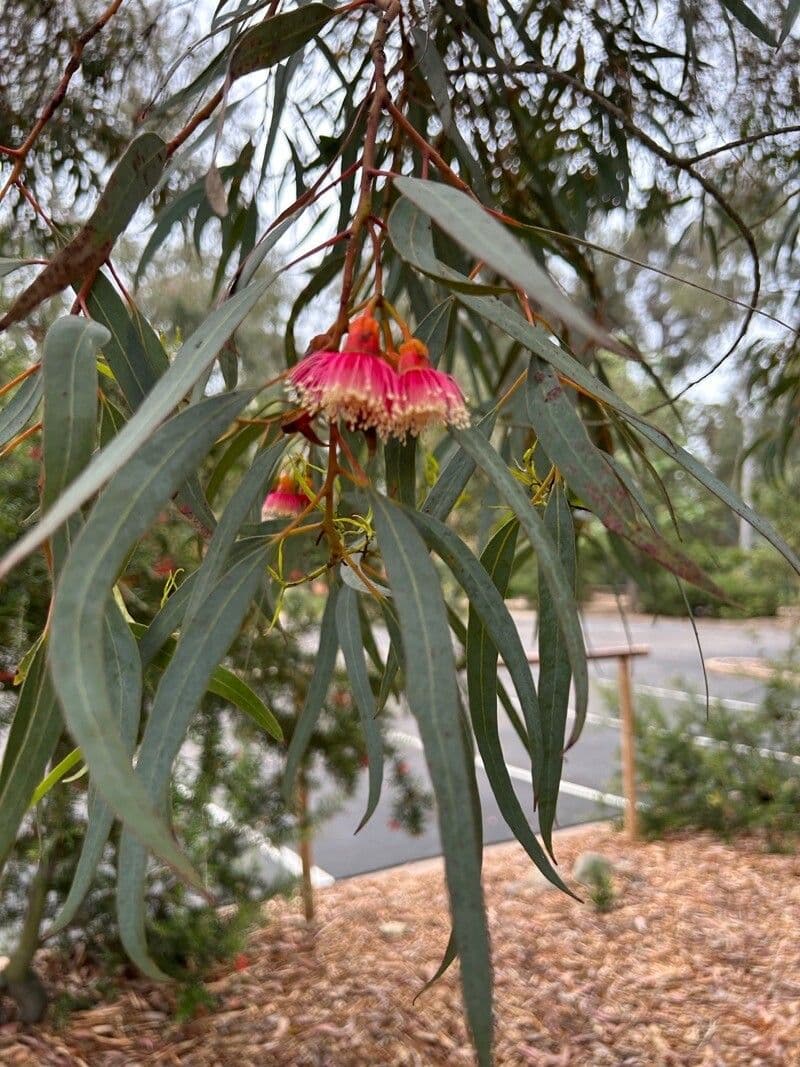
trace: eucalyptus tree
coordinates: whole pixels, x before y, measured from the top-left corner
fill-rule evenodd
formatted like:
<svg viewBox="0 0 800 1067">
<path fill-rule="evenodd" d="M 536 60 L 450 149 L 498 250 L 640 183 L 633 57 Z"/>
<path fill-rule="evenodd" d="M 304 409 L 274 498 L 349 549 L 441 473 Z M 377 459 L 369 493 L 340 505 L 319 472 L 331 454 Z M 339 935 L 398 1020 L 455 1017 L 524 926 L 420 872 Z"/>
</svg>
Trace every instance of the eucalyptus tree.
<svg viewBox="0 0 800 1067">
<path fill-rule="evenodd" d="M 554 867 L 552 834 L 564 747 L 577 742 L 587 713 L 587 666 L 575 595 L 574 509 L 589 511 L 629 550 L 716 594 L 715 584 L 654 521 L 650 498 L 662 492 L 652 457 L 661 454 L 746 520 L 798 570 L 796 552 L 724 483 L 608 383 L 613 361 L 630 360 L 658 380 L 657 362 L 634 345 L 636 329 L 610 315 L 595 265 L 604 221 L 666 228 L 681 217 L 699 226 L 706 242 L 736 241 L 748 266 L 743 290 L 728 298 L 731 334 L 706 363 L 728 360 L 762 314 L 762 254 L 727 163 L 744 150 L 748 167 L 788 167 L 797 126 L 796 89 L 784 92 L 797 50 L 790 32 L 797 4 L 773 24 L 739 0 L 659 6 L 624 0 L 593 4 L 394 0 L 222 3 L 190 43 L 176 37 L 174 60 L 136 114 L 131 134 L 79 229 L 36 262 L 5 260 L 2 270 L 35 275 L 10 300 L 0 326 L 36 352 L 27 368 L 6 383 L 1 427 L 8 452 L 42 428 L 42 483 L 38 518 L 0 562 L 2 577 L 33 552 L 44 553 L 54 590 L 48 625 L 30 654 L 0 777 L 0 856 L 6 856 L 33 792 L 65 731 L 87 762 L 94 803 L 65 923 L 86 888 L 114 819 L 121 823 L 117 863 L 119 929 L 128 953 L 145 974 L 161 977 L 146 944 L 144 894 L 150 855 L 169 865 L 201 893 L 205 888 L 171 831 L 167 799 L 173 764 L 193 714 L 256 598 L 277 608 L 298 582 L 325 581 L 315 672 L 287 746 L 284 790 L 290 799 L 341 650 L 369 756 L 370 809 L 379 798 L 384 770 L 374 720 L 398 686 L 418 722 L 437 806 L 453 924 L 439 974 L 459 956 L 465 1009 L 480 1063 L 492 1060 L 491 955 L 481 885 L 481 828 L 474 745 L 508 826 L 546 877 L 569 893 Z M 207 542 L 203 558 L 145 628 L 121 611 L 115 591 L 132 549 L 172 502 Z M 133 284 L 158 285 L 158 250 L 178 223 L 188 224 L 214 262 L 214 297 L 195 330 L 170 359 Z M 80 95 L 72 62 L 23 139 L 7 146 L 1 195 L 50 225 L 56 207 L 28 195 L 25 177 L 50 121 Z M 235 334 L 279 279 L 297 293 L 281 324 L 285 339 L 282 366 L 255 365 L 241 381 Z M 530 546 L 538 559 L 539 692 L 504 598 L 517 557 Z M 498 700 L 511 717 L 531 759 L 533 790 L 525 806 L 512 788 L 499 743 Z M 480 477 L 493 486 L 483 497 L 485 544 L 464 539 L 458 517 L 465 491 Z M 151 229 L 132 280 L 116 269 L 115 244 L 149 217 Z M 229 700 L 277 734 L 277 722 L 238 679 L 225 676 Z M 106 41 L 122 4 L 115 0 L 78 37 L 77 49 Z M 68 302 L 41 342 L 29 323 L 45 301 L 64 300 Z M 203 176 L 164 197 L 188 159 L 202 160 Z M 150 714 L 141 722 L 142 678 L 160 663 Z M 454 581 L 470 602 L 465 622 L 442 594 Z M 466 700 L 461 699 L 454 646 L 466 651 Z M 721 69 L 732 85 L 731 105 L 720 115 Z M 498 655 L 508 669 L 513 698 L 497 677 Z M 387 655 L 372 635 L 378 624 L 391 636 Z M 569 688 L 576 716 L 566 737 Z M 284 565 L 288 552 L 301 561 L 299 574 Z M 211 481 L 198 475 L 210 455 Z M 530 824 L 537 806 L 541 842 Z"/>
</svg>

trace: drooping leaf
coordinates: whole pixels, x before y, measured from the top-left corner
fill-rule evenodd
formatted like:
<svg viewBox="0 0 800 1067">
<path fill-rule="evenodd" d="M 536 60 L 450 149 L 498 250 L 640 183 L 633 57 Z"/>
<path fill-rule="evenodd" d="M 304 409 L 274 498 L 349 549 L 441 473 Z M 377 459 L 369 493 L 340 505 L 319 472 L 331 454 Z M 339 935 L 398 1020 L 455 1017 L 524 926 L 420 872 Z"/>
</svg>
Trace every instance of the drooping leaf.
<svg viewBox="0 0 800 1067">
<path fill-rule="evenodd" d="M 274 280 L 275 276 L 253 283 L 212 312 L 181 348 L 160 381 L 159 388 L 151 392 L 119 434 L 95 457 L 90 465 L 59 499 L 39 524 L 17 543 L 0 562 L 0 578 L 51 534 L 68 517 L 100 489 L 110 476 L 134 456 L 142 444 L 162 422 L 213 362 L 220 349 Z M 249 397 L 243 393 L 239 401 L 242 407 Z"/>
<path fill-rule="evenodd" d="M 444 184 L 407 177 L 394 180 L 399 192 L 432 218 L 453 239 L 478 260 L 482 260 L 537 301 L 547 314 L 552 314 L 580 333 L 613 350 L 618 350 L 619 344 L 580 308 L 560 291 L 542 268 L 518 240 L 479 204 L 465 193 Z"/>
<path fill-rule="evenodd" d="M 243 712 L 258 726 L 276 741 L 283 742 L 284 736 L 280 724 L 274 715 L 255 691 L 231 671 L 220 666 L 213 671 L 208 684 L 208 692 L 218 696 Z"/>
<path fill-rule="evenodd" d="M 287 806 L 292 803 L 296 775 L 316 726 L 323 707 L 334 671 L 338 647 L 338 639 L 336 621 L 336 608 L 340 587 L 337 581 L 332 581 L 324 613 L 321 620 L 318 647 L 312 676 L 303 706 L 295 722 L 288 749 L 282 787 L 283 796 Z"/>
<path fill-rule="evenodd" d="M 800 0 L 789 0 L 785 13 L 780 35 L 777 42 L 777 46 L 780 47 L 788 37 L 800 13 Z"/>
<path fill-rule="evenodd" d="M 103 264 L 118 236 L 125 230 L 139 206 L 153 189 L 166 162 L 166 145 L 156 134 L 147 131 L 133 141 L 114 169 L 91 217 L 79 232 L 49 263 L 31 284 L 16 299 L 7 313 L 0 321 L 0 331 L 22 320 L 45 300 L 61 291 L 70 284 L 89 276 Z"/>
<path fill-rule="evenodd" d="M 436 573 L 424 544 L 409 518 L 386 498 L 370 492 L 378 538 L 401 627 L 405 661 L 414 665 L 406 674 L 407 699 L 419 727 L 436 800 L 456 947 L 461 961 L 461 977 L 465 1006 L 480 1064 L 491 1063 L 492 1024 L 491 965 L 481 882 L 479 829 L 472 803 L 471 782 L 475 773 L 463 747 L 459 693 L 445 607 Z"/>
<path fill-rule="evenodd" d="M 470 715 L 477 744 L 502 815 L 539 870 L 557 887 L 570 892 L 553 868 L 535 837 L 516 795 L 507 770 L 500 741 L 497 719 L 497 658 L 498 652 L 509 670 L 522 708 L 533 753 L 533 778 L 535 794 L 541 791 L 541 769 L 544 763 L 542 717 L 528 662 L 516 626 L 505 605 L 502 593 L 507 585 L 513 562 L 517 525 L 515 521 L 508 522 L 490 542 L 484 554 L 492 572 L 474 557 L 467 547 L 449 528 L 431 517 L 413 513 L 409 516 L 447 565 L 468 596 L 470 607 L 466 649 Z"/>
<path fill-rule="evenodd" d="M 320 32 L 335 14 L 336 10 L 321 3 L 312 2 L 296 9 L 274 15 L 246 31 L 237 43 L 232 55 L 229 70 L 230 79 L 234 80 L 252 72 L 270 67 L 290 57 Z"/>
<path fill-rule="evenodd" d="M 777 549 L 799 574 L 800 558 L 777 532 L 772 525 L 744 502 L 738 494 L 718 478 L 691 454 L 676 444 L 664 433 L 653 426 L 565 350 L 554 343 L 542 328 L 533 326 L 521 316 L 498 300 L 491 297 L 476 297 L 458 294 L 459 301 L 487 321 L 499 327 L 533 353 L 538 355 L 566 378 L 619 413 L 633 427 L 745 520 Z"/>
<path fill-rule="evenodd" d="M 62 720 L 46 661 L 46 644 L 41 644 L 36 652 L 19 695 L 0 768 L 0 871 L 4 867 L 15 841 L 20 824 L 29 806 L 34 790 L 42 778 L 46 767 L 54 752 L 62 729 Z"/>
<path fill-rule="evenodd" d="M 551 593 L 554 607 L 568 652 L 575 684 L 576 717 L 570 744 L 577 740 L 584 723 L 588 704 L 588 676 L 583 637 L 574 597 L 551 536 L 533 507 L 523 488 L 513 477 L 491 445 L 473 428 L 465 430 L 451 430 L 452 435 L 492 480 L 500 494 L 512 508 L 535 551 Z"/>
<path fill-rule="evenodd" d="M 336 609 L 336 619 L 338 639 L 345 661 L 352 693 L 357 707 L 364 736 L 368 761 L 369 787 L 367 809 L 357 828 L 356 833 L 364 826 L 373 813 L 380 798 L 383 778 L 383 744 L 382 737 L 375 720 L 376 712 L 375 700 L 369 681 L 364 655 L 364 651 L 358 607 L 358 596 L 352 588 L 344 587 L 339 591 Z"/>
<path fill-rule="evenodd" d="M 392 209 L 389 220 L 389 233 L 392 243 L 399 254 L 421 272 L 454 291 L 475 294 L 496 294 L 510 291 L 508 285 L 498 285 L 472 281 L 439 260 L 434 251 L 430 217 L 422 209 L 415 206 L 410 199 L 404 197 L 398 200 Z"/>
<path fill-rule="evenodd" d="M 409 516 L 424 538 L 440 557 L 467 594 L 471 612 L 477 614 L 508 669 L 520 702 L 533 755 L 534 794 L 538 794 L 538 787 L 543 755 L 542 725 L 539 703 L 530 668 L 518 631 L 501 595 L 485 569 L 459 537 L 442 522 L 422 513 L 408 512 Z"/>
<path fill-rule="evenodd" d="M 137 308 L 125 305 L 103 272 L 98 272 L 86 302 L 92 318 L 107 328 L 110 336 L 103 346 L 103 353 L 131 410 L 135 411 L 170 364 L 157 334 Z"/>
<path fill-rule="evenodd" d="M 121 738 L 129 756 L 133 755 L 139 727 L 142 695 L 142 673 L 137 643 L 116 604 L 112 602 L 108 606 L 105 619 L 105 660 L 108 689 L 112 713 L 116 718 Z M 68 895 L 48 932 L 49 937 L 65 928 L 73 919 L 90 888 L 113 824 L 114 814 L 91 780 L 87 803 L 87 825 L 85 837 Z"/>
<path fill-rule="evenodd" d="M 148 794 L 135 776 L 111 706 L 103 660 L 103 619 L 113 583 L 130 547 L 148 528 L 166 501 L 239 410 L 247 397 L 228 395 L 212 398 L 182 411 L 157 431 L 107 486 L 73 545 L 56 592 L 53 614 L 50 662 L 54 680 L 70 732 L 83 751 L 94 783 L 121 820 L 130 825 L 153 851 L 175 867 L 181 876 L 201 887 L 202 883 L 173 841 L 171 833 L 153 809 Z"/>
<path fill-rule="evenodd" d="M 82 751 L 76 747 L 68 753 L 42 780 L 36 788 L 31 798 L 29 807 L 34 807 L 60 782 L 72 769 L 83 761 Z"/>
<path fill-rule="evenodd" d="M 780 43 L 776 38 L 776 33 L 767 26 L 750 6 L 742 0 L 720 0 L 723 6 L 738 22 L 752 33 L 760 40 L 772 47 L 776 47 Z M 785 29 L 784 36 L 789 31 Z"/>
<path fill-rule="evenodd" d="M 0 410 L 0 448 L 21 432 L 34 415 L 39 405 L 42 394 L 42 385 L 41 374 L 37 372 L 28 377 L 16 390 L 12 397 Z"/>
<path fill-rule="evenodd" d="M 544 746 L 539 803 L 539 825 L 544 842 L 552 856 L 552 830 L 555 818 L 562 767 L 571 678 L 570 663 L 545 575 L 540 569 L 538 588 L 539 701 L 541 709 Z M 574 594 L 576 577 L 575 538 L 571 511 L 563 487 L 558 483 L 552 488 L 544 513 L 545 526 L 549 530 L 566 576 Z"/>
<path fill-rule="evenodd" d="M 421 511 L 443 521 L 447 518 L 475 472 L 477 463 L 467 451 L 460 447 L 447 462 L 421 507 Z M 496 419 L 496 412 L 490 412 L 477 423 L 474 430 L 487 438 L 491 435 Z"/>
<path fill-rule="evenodd" d="M 94 448 L 97 418 L 97 384 L 96 355 L 98 348 L 108 340 L 108 332 L 104 327 L 85 318 L 66 316 L 57 320 L 48 331 L 43 348 L 42 370 L 43 386 L 43 469 L 42 504 L 45 514 L 51 509 L 63 491 L 87 466 Z M 52 540 L 54 571 L 60 573 L 70 542 L 81 522 L 74 516 L 64 529 L 56 532 Z"/>
<path fill-rule="evenodd" d="M 670 545 L 651 527 L 640 522 L 629 494 L 600 451 L 592 442 L 574 406 L 568 398 L 551 366 L 534 354 L 530 360 L 526 392 L 527 408 L 531 424 L 547 454 L 562 474 L 572 490 L 610 531 L 624 537 L 671 572 L 723 599 L 724 595 L 694 562 Z"/>
<path fill-rule="evenodd" d="M 202 605 L 221 576 L 235 539 L 255 505 L 261 504 L 278 462 L 286 447 L 286 438 L 281 438 L 256 456 L 252 464 L 226 507 L 209 544 L 202 564 L 196 573 L 184 619 L 184 627 L 190 627 Z"/>
<path fill-rule="evenodd" d="M 214 586 L 202 602 L 202 616 L 185 623 L 175 650 L 161 678 L 142 738 L 137 761 L 136 776 L 160 817 L 166 815 L 172 765 L 183 741 L 190 721 L 209 684 L 213 670 L 228 650 L 238 631 L 266 564 L 267 550 L 261 545 L 229 570 Z M 145 933 L 144 887 L 147 865 L 147 848 L 131 819 L 123 828 L 119 849 L 117 899 L 120 936 L 127 953 L 145 974 L 158 979 L 162 974 L 148 954 Z"/>
</svg>

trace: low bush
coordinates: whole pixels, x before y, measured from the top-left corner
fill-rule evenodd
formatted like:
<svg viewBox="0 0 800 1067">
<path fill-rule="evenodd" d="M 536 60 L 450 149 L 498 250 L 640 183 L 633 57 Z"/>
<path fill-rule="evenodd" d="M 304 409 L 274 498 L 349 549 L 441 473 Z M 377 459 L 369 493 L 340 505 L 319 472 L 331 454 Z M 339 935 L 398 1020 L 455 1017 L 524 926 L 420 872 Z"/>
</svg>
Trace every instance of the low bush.
<svg viewBox="0 0 800 1067">
<path fill-rule="evenodd" d="M 770 682 L 762 705 L 754 712 L 732 711 L 719 704 L 712 705 L 707 718 L 701 705 L 688 705 L 669 713 L 656 702 L 642 702 L 637 727 L 637 768 L 644 805 L 639 818 L 643 834 L 654 838 L 673 830 L 707 829 L 726 839 L 740 832 L 763 831 L 769 847 L 781 850 L 792 845 L 800 826 L 800 685 L 797 674 L 788 670 Z"/>
</svg>

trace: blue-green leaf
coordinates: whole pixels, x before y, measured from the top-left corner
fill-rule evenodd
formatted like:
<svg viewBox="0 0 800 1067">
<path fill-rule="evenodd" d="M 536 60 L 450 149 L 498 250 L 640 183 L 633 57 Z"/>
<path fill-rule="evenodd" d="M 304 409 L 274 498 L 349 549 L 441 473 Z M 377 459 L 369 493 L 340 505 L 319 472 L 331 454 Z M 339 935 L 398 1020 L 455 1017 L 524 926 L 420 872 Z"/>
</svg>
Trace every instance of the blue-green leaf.
<svg viewBox="0 0 800 1067">
<path fill-rule="evenodd" d="M 301 7 L 272 16 L 245 32 L 238 41 L 231 57 L 229 76 L 233 80 L 255 71 L 271 67 L 292 55 L 318 34 L 336 13 L 336 9 L 321 3 L 310 2 Z"/>
<path fill-rule="evenodd" d="M 507 770 L 500 740 L 497 719 L 497 660 L 498 652 L 509 670 L 522 708 L 534 758 L 533 771 L 534 791 L 539 792 L 544 753 L 541 713 L 527 658 L 516 626 L 505 605 L 503 595 L 512 569 L 518 525 L 516 521 L 507 522 L 489 543 L 480 563 L 450 529 L 429 516 L 410 514 L 411 519 L 447 565 L 468 596 L 470 606 L 466 648 L 470 715 L 479 750 L 501 812 L 512 830 L 535 864 L 552 883 L 565 891 L 569 891 L 551 865 L 533 833 L 516 795 Z"/>
<path fill-rule="evenodd" d="M 194 334 L 186 341 L 161 379 L 158 388 L 152 391 L 116 437 L 95 457 L 90 465 L 70 486 L 35 528 L 20 540 L 0 561 L 0 578 L 54 532 L 68 517 L 96 493 L 114 472 L 128 462 L 213 362 L 219 350 L 273 282 L 274 276 L 247 287 L 210 314 Z M 239 402 L 243 406 L 249 397 L 243 396 Z"/>
<path fill-rule="evenodd" d="M 336 613 L 338 639 L 343 654 L 354 699 L 358 710 L 365 741 L 368 761 L 369 789 L 366 811 L 356 830 L 357 833 L 371 817 L 380 798 L 383 776 L 383 744 L 382 737 L 375 720 L 376 708 L 374 696 L 370 685 L 366 666 L 358 607 L 358 597 L 355 590 L 344 586 L 339 592 Z"/>
<path fill-rule="evenodd" d="M 313 673 L 302 709 L 294 725 L 288 749 L 282 788 L 283 796 L 287 806 L 292 802 L 296 775 L 316 726 L 326 698 L 335 667 L 338 645 L 336 621 L 336 607 L 340 587 L 338 582 L 332 582 L 320 626 L 318 647 Z"/>
<path fill-rule="evenodd" d="M 505 464 L 488 442 L 474 429 L 451 431 L 457 441 L 485 472 L 517 516 L 537 555 L 546 581 L 550 589 L 554 607 L 569 656 L 575 683 L 576 717 L 571 742 L 577 740 L 585 720 L 588 703 L 588 676 L 583 638 L 575 600 L 552 539 L 521 485 L 513 478 Z"/>
<path fill-rule="evenodd" d="M 89 462 L 95 443 L 97 416 L 97 384 L 96 355 L 98 348 L 108 340 L 108 330 L 90 320 L 75 316 L 66 316 L 57 320 L 48 331 L 43 348 L 42 372 L 43 382 L 43 471 L 42 504 L 45 513 L 52 508 L 67 485 L 77 477 Z M 56 575 L 60 572 L 71 540 L 81 521 L 75 517 L 64 530 L 57 532 L 52 541 L 53 561 Z"/>
<path fill-rule="evenodd" d="M 213 398 L 184 410 L 158 430 L 107 486 L 73 545 L 56 592 L 51 629 L 50 662 L 54 681 L 70 732 L 83 751 L 94 783 L 122 821 L 130 825 L 146 844 L 188 880 L 201 887 L 201 881 L 177 847 L 169 830 L 156 813 L 141 782 L 134 776 L 129 757 L 112 710 L 103 660 L 103 620 L 113 584 L 132 544 L 146 531 L 169 497 L 239 411 L 247 397 L 228 395 Z"/>
<path fill-rule="evenodd" d="M 142 675 L 137 643 L 116 604 L 110 602 L 105 617 L 105 662 L 111 709 L 116 718 L 123 743 L 129 755 L 133 755 L 139 727 L 142 693 Z M 48 932 L 49 937 L 65 928 L 72 920 L 90 888 L 98 865 L 101 859 L 113 824 L 114 813 L 91 780 L 87 802 L 87 828 L 79 859 L 67 897 Z"/>
<path fill-rule="evenodd" d="M 610 531 L 624 537 L 665 568 L 723 600 L 724 595 L 697 564 L 667 543 L 654 528 L 641 522 L 626 487 L 615 474 L 601 451 L 593 444 L 577 411 L 567 396 L 551 366 L 534 354 L 530 361 L 526 392 L 527 408 L 531 424 L 548 456 L 559 470 L 572 490 Z"/>
<path fill-rule="evenodd" d="M 406 678 L 406 696 L 419 727 L 436 800 L 456 947 L 461 961 L 461 976 L 466 1012 L 481 1065 L 491 1063 L 492 1027 L 491 963 L 481 882 L 479 828 L 473 806 L 471 786 L 475 768 L 464 750 L 459 695 L 445 607 L 437 575 L 424 544 L 409 517 L 385 498 L 370 492 L 377 534 L 401 627 L 405 661 L 413 665 Z"/>
<path fill-rule="evenodd" d="M 37 372 L 28 377 L 17 389 L 11 398 L 0 410 L 0 448 L 20 433 L 31 419 L 39 406 L 42 394 L 42 381 L 41 374 Z"/>
<path fill-rule="evenodd" d="M 543 839 L 552 856 L 552 832 L 556 811 L 562 768 L 571 678 L 570 664 L 546 576 L 540 567 L 538 588 L 539 592 L 538 635 L 540 669 L 539 678 L 539 698 L 542 715 L 544 746 L 539 803 L 539 824 Z M 557 483 L 551 491 L 544 514 L 544 522 L 556 546 L 557 552 L 573 593 L 575 589 L 576 571 L 575 539 L 571 512 L 563 487 Z"/>
<path fill-rule="evenodd" d="M 227 651 L 236 635 L 255 592 L 266 563 L 267 548 L 259 546 L 222 576 L 202 603 L 202 619 L 195 617 L 193 625 L 185 624 L 174 652 L 161 678 L 142 739 L 137 760 L 136 775 L 159 815 L 166 815 L 171 770 L 193 715 L 208 686 L 214 669 Z M 144 887 L 147 865 L 147 849 L 137 833 L 135 823 L 131 822 L 123 828 L 119 852 L 117 898 L 120 935 L 127 953 L 144 973 L 156 978 L 162 975 L 148 955 L 145 934 Z"/>
<path fill-rule="evenodd" d="M 41 643 L 34 657 L 19 695 L 0 770 L 0 869 L 1 871 L 14 844 L 20 824 L 29 806 L 33 792 L 41 780 L 48 762 L 52 756 L 62 730 L 62 720 L 46 661 L 46 645 Z"/>
<path fill-rule="evenodd" d="M 529 294 L 549 314 L 554 315 L 581 334 L 613 350 L 619 347 L 617 342 L 558 288 L 525 247 L 477 202 L 465 193 L 444 184 L 416 178 L 403 177 L 395 179 L 395 185 L 399 192 L 432 218 L 444 231 L 467 251 Z"/>
</svg>

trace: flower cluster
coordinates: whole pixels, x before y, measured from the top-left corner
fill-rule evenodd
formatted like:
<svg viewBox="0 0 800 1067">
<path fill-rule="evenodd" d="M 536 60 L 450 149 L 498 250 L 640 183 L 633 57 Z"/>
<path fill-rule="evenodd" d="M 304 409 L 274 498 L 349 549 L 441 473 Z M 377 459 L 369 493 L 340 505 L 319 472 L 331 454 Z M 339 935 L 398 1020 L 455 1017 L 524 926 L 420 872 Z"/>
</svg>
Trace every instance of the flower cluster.
<svg viewBox="0 0 800 1067">
<path fill-rule="evenodd" d="M 379 324 L 369 313 L 351 321 L 343 351 L 317 351 L 306 357 L 294 368 L 289 377 L 289 389 L 309 416 L 322 415 L 332 422 L 340 420 L 350 428 L 376 432 L 383 440 L 394 437 L 404 440 L 408 434 L 417 435 L 430 426 L 439 425 L 468 426 L 469 418 L 464 397 L 455 379 L 431 366 L 426 346 L 420 340 L 410 339 L 400 346 L 395 368 L 381 349 Z"/>
</svg>

